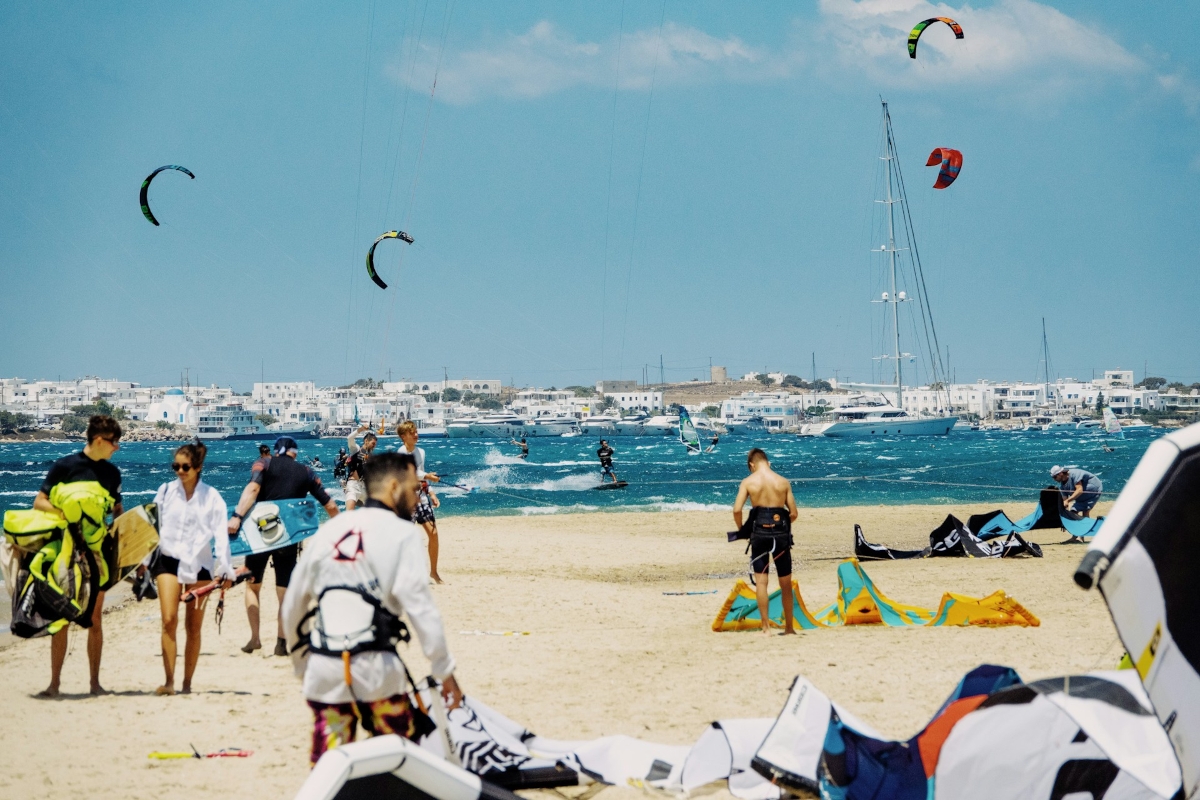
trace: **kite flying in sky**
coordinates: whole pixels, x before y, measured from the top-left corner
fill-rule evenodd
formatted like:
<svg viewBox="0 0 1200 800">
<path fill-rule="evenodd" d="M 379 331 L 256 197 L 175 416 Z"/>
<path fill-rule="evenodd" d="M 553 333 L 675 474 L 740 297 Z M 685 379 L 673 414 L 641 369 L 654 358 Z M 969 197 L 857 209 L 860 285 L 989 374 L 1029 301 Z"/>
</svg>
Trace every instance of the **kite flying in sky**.
<svg viewBox="0 0 1200 800">
<path fill-rule="evenodd" d="M 189 178 L 194 179 L 195 177 L 193 173 L 185 167 L 176 165 L 166 165 L 156 169 L 143 181 L 140 191 L 140 203 L 142 212 L 149 221 L 156 226 L 160 224 L 156 219 L 149 207 L 147 194 L 151 181 L 161 172 L 165 170 L 177 170 L 186 174 Z"/>
<path fill-rule="evenodd" d="M 933 188 L 938 189 L 944 189 L 951 185 L 959 175 L 963 160 L 962 153 L 958 150 L 947 148 L 934 148 L 925 166 L 932 166 L 940 164 L 940 171 Z"/>
<path fill-rule="evenodd" d="M 410 235 L 403 231 L 398 231 L 392 230 L 381 235 L 374 241 L 369 250 L 366 259 L 366 264 L 368 273 L 372 280 L 382 289 L 386 289 L 387 285 L 378 275 L 374 266 L 373 256 L 377 245 L 385 239 L 399 239 L 411 245 L 415 241 Z"/>
<path fill-rule="evenodd" d="M 938 22 L 942 22 L 949 26 L 953 31 L 956 39 L 960 40 L 964 38 L 964 34 L 960 25 L 953 19 L 946 17 L 935 17 L 923 21 L 917 24 L 910 32 L 907 45 L 910 58 L 915 59 L 918 41 L 925 29 L 933 23 Z"/>
</svg>

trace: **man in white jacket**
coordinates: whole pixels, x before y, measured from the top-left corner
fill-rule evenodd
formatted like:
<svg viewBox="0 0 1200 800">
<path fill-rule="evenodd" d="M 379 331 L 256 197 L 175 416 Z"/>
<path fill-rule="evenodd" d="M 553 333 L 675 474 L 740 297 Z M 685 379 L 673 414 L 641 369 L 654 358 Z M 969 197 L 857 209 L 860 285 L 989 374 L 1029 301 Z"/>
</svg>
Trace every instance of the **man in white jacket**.
<svg viewBox="0 0 1200 800">
<path fill-rule="evenodd" d="M 280 610 L 289 648 L 315 721 L 311 757 L 314 764 L 326 750 L 354 740 L 358 721 L 374 735 L 394 733 L 411 738 L 415 737 L 414 714 L 408 699 L 407 671 L 396 650 L 397 643 L 409 639 L 401 615 L 407 615 L 431 664 L 432 676 L 442 682 L 443 697 L 452 709 L 463 697 L 453 674 L 454 662 L 447 648 L 442 619 L 430 592 L 422 537 L 409 519 L 416 504 L 417 481 L 413 456 L 386 452 L 367 461 L 364 475 L 368 497 L 365 506 L 327 521 L 306 543 Z"/>
</svg>

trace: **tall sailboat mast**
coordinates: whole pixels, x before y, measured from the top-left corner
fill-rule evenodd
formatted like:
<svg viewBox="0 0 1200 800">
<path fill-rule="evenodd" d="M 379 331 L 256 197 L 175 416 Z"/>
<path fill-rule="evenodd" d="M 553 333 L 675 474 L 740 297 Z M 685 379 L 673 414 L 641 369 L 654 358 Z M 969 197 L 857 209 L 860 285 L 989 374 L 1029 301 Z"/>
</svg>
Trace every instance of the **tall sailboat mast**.
<svg viewBox="0 0 1200 800">
<path fill-rule="evenodd" d="M 892 182 L 892 162 L 894 155 L 890 115 L 885 101 L 883 104 L 887 128 L 886 133 L 887 148 L 884 158 L 886 162 L 887 184 L 886 198 L 888 226 L 888 246 L 890 269 L 890 281 L 891 289 L 890 300 L 892 308 L 894 343 L 895 381 L 897 401 L 897 408 L 903 408 L 901 359 L 900 354 L 898 315 L 898 303 L 896 269 L 896 253 L 894 229 L 894 204 Z"/>
</svg>

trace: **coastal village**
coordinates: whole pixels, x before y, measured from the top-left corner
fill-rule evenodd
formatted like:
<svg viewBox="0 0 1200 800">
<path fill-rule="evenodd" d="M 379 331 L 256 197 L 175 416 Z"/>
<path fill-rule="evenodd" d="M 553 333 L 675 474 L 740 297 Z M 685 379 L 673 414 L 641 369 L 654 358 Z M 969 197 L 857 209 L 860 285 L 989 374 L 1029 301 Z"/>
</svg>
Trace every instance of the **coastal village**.
<svg viewBox="0 0 1200 800">
<path fill-rule="evenodd" d="M 163 439 L 189 438 L 216 439 L 284 431 L 315 435 L 346 435 L 349 428 L 365 423 L 373 426 L 413 419 L 425 436 L 489 436 L 481 420 L 501 413 L 522 422 L 557 421 L 558 425 L 538 428 L 542 435 L 575 431 L 626 419 L 649 420 L 681 407 L 725 432 L 740 428 L 802 434 L 807 423 L 828 419 L 849 406 L 896 406 L 894 387 L 816 378 L 806 380 L 787 372 L 751 373 L 730 380 L 724 367 L 713 367 L 708 380 L 646 385 L 635 381 L 601 381 L 592 386 L 514 387 L 497 378 L 390 381 L 363 379 L 349 385 L 321 387 L 311 381 L 256 382 L 248 393 L 212 385 L 143 386 L 136 382 L 92 377 L 61 381 L 0 378 L 0 432 L 11 437 L 73 434 L 81 411 L 103 403 L 130 425 L 134 438 Z M 1200 411 L 1200 388 L 1149 376 L 1136 381 L 1134 371 L 1118 369 L 1088 380 L 1069 378 L 1037 383 L 979 380 L 974 382 L 903 387 L 903 410 L 912 417 L 959 416 L 959 426 L 1026 429 L 1049 426 L 1094 424 L 1104 406 L 1125 420 L 1175 427 Z"/>
</svg>

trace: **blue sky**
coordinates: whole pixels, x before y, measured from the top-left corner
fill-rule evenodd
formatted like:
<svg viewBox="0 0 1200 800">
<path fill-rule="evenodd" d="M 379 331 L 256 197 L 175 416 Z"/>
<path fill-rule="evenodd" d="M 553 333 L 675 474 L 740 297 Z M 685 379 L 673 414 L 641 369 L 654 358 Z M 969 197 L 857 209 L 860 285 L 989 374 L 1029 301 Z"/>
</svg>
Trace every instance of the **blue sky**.
<svg viewBox="0 0 1200 800">
<path fill-rule="evenodd" d="M 656 375 L 661 355 L 669 381 L 703 377 L 710 359 L 736 373 L 766 367 L 809 375 L 814 351 L 819 374 L 868 381 L 880 343 L 876 204 L 881 94 L 889 100 L 939 334 L 957 378 L 1033 379 L 1039 370 L 1042 317 L 1047 320 L 1054 373 L 1078 377 L 1118 366 L 1191 382 L 1198 379 L 1200 244 L 1195 239 L 1200 169 L 1200 5 L 1147 1 L 1134 19 L 1123 2 L 1005 0 L 964 5 L 905 0 L 823 0 L 813 3 L 493 3 L 412 0 L 392 3 L 6 4 L 0 9 L 0 255 L 6 300 L 0 319 L 0 375 L 30 378 L 103 374 L 154 384 L 173 383 L 186 366 L 195 381 L 246 388 L 259 377 L 341 383 L 360 377 L 480 376 L 547 386 Z M 964 151 L 963 175 L 951 188 L 936 192 L 924 159 L 938 145 Z M 935 14 L 953 16 L 967 32 L 958 42 L 943 25 L 928 30 L 915 62 L 905 52 L 907 28 Z M 185 164 L 197 177 L 165 172 L 151 188 L 158 229 L 141 217 L 136 195 L 144 175 L 162 164 Z M 376 253 L 387 292 L 370 284 L 362 261 L 374 236 L 398 226 L 417 243 L 383 242 Z"/>
</svg>

